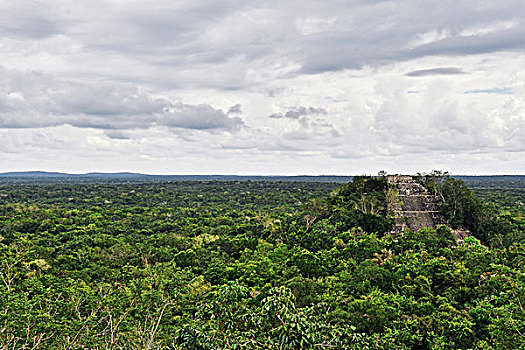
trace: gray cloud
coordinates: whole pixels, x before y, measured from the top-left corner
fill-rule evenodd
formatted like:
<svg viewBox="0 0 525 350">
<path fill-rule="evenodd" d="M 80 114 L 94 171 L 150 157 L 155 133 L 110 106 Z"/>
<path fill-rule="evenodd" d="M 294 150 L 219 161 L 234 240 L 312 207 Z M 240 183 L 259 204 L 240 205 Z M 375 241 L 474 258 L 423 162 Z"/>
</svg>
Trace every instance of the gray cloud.
<svg viewBox="0 0 525 350">
<path fill-rule="evenodd" d="M 356 69 L 366 65 L 378 66 L 386 63 L 399 62 L 426 56 L 465 56 L 478 53 L 497 52 L 505 50 L 523 50 L 525 46 L 525 28 L 521 20 L 525 14 L 517 0 L 503 3 L 485 3 L 481 7 L 477 1 L 447 2 L 390 1 L 357 6 L 351 4 L 337 8 L 321 9 L 317 8 L 318 14 L 312 17 L 336 18 L 332 30 L 328 30 L 308 36 L 304 36 L 298 45 L 305 53 L 302 60 L 302 73 L 317 73 L 327 71 L 337 71 L 347 68 Z"/>
<path fill-rule="evenodd" d="M 58 0 L 46 3 L 5 2 L 0 8 L 5 15 L 0 23 L 0 33 L 36 40 L 61 34 L 75 46 L 76 54 L 68 60 L 80 70 L 86 69 L 79 60 L 94 60 L 88 67 L 118 79 L 133 79 L 167 87 L 209 87 L 221 89 L 242 89 L 284 77 L 360 68 L 410 60 L 419 57 L 452 55 L 459 56 L 508 50 L 523 51 L 525 47 L 525 10 L 520 0 L 480 3 L 474 0 L 457 2 L 385 1 L 335 1 L 328 4 L 320 2 L 291 1 L 283 5 L 276 1 L 265 2 L 265 6 L 254 0 L 235 2 L 206 0 L 197 2 L 179 1 L 175 7 L 170 0 L 159 0 L 147 4 L 139 2 L 125 6 L 97 0 L 87 3 Z M 114 69 L 106 70 L 109 59 L 117 57 L 127 60 L 136 68 L 120 67 L 118 58 L 112 64 Z"/>
<path fill-rule="evenodd" d="M 128 140 L 133 138 L 134 137 L 127 132 L 123 130 L 105 130 L 105 134 L 111 139 L 120 140 Z"/>
<path fill-rule="evenodd" d="M 451 67 L 448 67 L 444 68 L 437 68 L 418 70 L 413 71 L 406 74 L 406 76 L 415 77 L 433 76 L 440 75 L 454 75 L 465 74 L 465 73 L 461 68 Z"/>
<path fill-rule="evenodd" d="M 4 92 L 0 97 L 0 128 L 29 128 L 55 126 L 68 124 L 76 127 L 113 130 L 146 129 L 155 126 L 201 130 L 219 130 L 233 131 L 238 130 L 244 123 L 240 116 L 240 106 L 232 106 L 235 115 L 232 116 L 207 104 L 191 105 L 151 96 L 132 86 L 106 83 L 90 84 L 52 79 L 38 73 L 11 72 L 0 68 L 0 91 Z"/>
<path fill-rule="evenodd" d="M 289 110 L 284 113 L 277 113 L 267 116 L 270 118 L 278 119 L 280 118 L 295 119 L 299 119 L 302 117 L 314 115 L 326 115 L 327 111 L 323 108 L 311 107 L 307 107 L 301 106 Z"/>
<path fill-rule="evenodd" d="M 242 114 L 242 106 L 239 104 L 233 105 L 235 106 L 230 107 L 227 113 L 228 115 L 237 114 Z"/>
<path fill-rule="evenodd" d="M 191 105 L 180 103 L 171 104 L 170 102 L 169 107 L 164 107 L 164 112 L 158 115 L 153 123 L 164 126 L 199 130 L 216 129 L 222 129 L 232 131 L 239 129 L 243 124 L 241 117 L 230 117 L 221 110 L 216 109 L 207 104 Z"/>
<path fill-rule="evenodd" d="M 0 33 L 1 35 L 18 39 L 43 39 L 57 34 L 61 32 L 61 21 L 56 18 L 53 14 L 53 8 L 47 4 L 36 1 L 30 2 L 18 2 L 15 4 L 4 3 L 0 5 L 0 12 L 2 12 L 0 19 Z"/>
<path fill-rule="evenodd" d="M 104 162 L 110 168 L 126 157 L 121 168 L 156 164 L 156 171 L 165 172 L 168 157 L 188 172 L 245 171 L 258 172 L 285 171 L 358 172 L 381 157 L 392 157 L 387 164 L 403 164 L 412 155 L 415 166 L 438 159 L 453 164 L 453 158 L 463 154 L 461 165 L 481 158 L 478 168 L 503 169 L 501 163 L 516 168 L 524 162 L 523 64 L 525 44 L 525 8 L 520 0 L 497 1 L 336 0 L 327 2 L 290 0 L 248 1 L 202 0 L 105 1 L 36 0 L 0 2 L 0 59 L 5 69 L 0 68 L 0 149 L 3 167 L 35 164 L 47 157 L 47 164 L 66 164 L 68 159 L 81 159 L 89 153 L 95 168 Z M 468 157 L 483 152 L 492 158 Z M 508 162 L 488 162 L 498 158 L 508 158 Z M 353 168 L 349 165 L 355 157 L 361 157 Z M 304 163 L 293 157 L 304 154 Z M 334 159 L 349 157 L 337 164 Z"/>
</svg>

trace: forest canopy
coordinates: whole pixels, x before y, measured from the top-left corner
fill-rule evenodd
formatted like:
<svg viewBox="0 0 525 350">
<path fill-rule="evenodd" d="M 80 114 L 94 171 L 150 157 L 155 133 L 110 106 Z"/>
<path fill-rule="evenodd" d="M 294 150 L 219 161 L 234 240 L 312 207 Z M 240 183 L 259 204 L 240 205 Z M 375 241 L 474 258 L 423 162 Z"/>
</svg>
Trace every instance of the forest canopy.
<svg viewBox="0 0 525 350">
<path fill-rule="evenodd" d="M 241 181 L 179 181 L 132 183 L 52 183 L 0 183 L 0 348 L 67 349 L 488 349 L 516 349 L 525 347 L 525 283 L 524 266 L 525 262 L 523 188 L 488 181 L 471 189 L 462 181 L 441 173 L 416 175 L 416 179 L 439 198 L 439 207 L 449 225 L 392 235 L 393 218 L 386 205 L 390 187 L 384 176 L 361 176 L 342 186 L 336 183 Z M 458 243 L 450 229 L 467 228 L 472 235 Z"/>
</svg>

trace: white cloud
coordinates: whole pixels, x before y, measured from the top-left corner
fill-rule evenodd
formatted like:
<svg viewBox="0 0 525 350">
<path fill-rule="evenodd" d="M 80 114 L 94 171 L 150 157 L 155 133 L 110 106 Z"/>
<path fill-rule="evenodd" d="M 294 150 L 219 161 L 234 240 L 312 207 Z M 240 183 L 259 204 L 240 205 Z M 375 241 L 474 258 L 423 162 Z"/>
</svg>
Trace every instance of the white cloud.
<svg viewBox="0 0 525 350">
<path fill-rule="evenodd" d="M 440 41 L 451 37 L 451 31 L 447 28 L 448 29 L 436 30 L 432 30 L 421 34 L 417 34 L 413 40 L 408 43 L 407 48 L 412 49 L 416 47 Z"/>
<path fill-rule="evenodd" d="M 337 18 L 323 18 L 309 17 L 303 18 L 301 17 L 295 20 L 295 25 L 300 34 L 305 35 L 310 35 L 320 33 L 324 31 L 329 30 L 334 24 Z"/>
<path fill-rule="evenodd" d="M 67 163 L 79 170 L 136 170 L 148 172 L 311 173 L 375 172 L 380 169 L 396 171 L 421 171 L 433 167 L 462 172 L 523 172 L 525 130 L 525 71 L 523 67 L 525 43 L 525 10 L 519 0 L 501 2 L 455 1 L 296 1 L 284 2 L 178 1 L 101 1 L 81 2 L 43 0 L 30 2 L 4 2 L 0 4 L 0 59 L 0 151 L 4 170 L 45 167 L 52 171 Z"/>
<path fill-rule="evenodd" d="M 468 37 L 478 36 L 482 36 L 497 32 L 506 30 L 511 29 L 519 25 L 519 22 L 515 20 L 506 20 L 500 21 L 490 23 L 486 23 L 479 25 L 474 26 L 463 29 L 459 34 L 459 36 Z"/>
</svg>

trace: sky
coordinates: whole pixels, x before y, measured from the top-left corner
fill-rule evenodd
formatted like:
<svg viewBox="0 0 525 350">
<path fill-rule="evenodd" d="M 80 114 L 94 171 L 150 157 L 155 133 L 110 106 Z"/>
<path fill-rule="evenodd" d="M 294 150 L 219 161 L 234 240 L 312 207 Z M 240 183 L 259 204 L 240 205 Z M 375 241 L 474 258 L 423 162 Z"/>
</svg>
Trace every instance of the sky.
<svg viewBox="0 0 525 350">
<path fill-rule="evenodd" d="M 0 171 L 42 170 L 74 173 L 127 171 L 154 174 L 212 174 L 347 175 L 374 174 L 380 171 L 411 174 L 441 169 L 456 174 L 525 174 L 525 7 L 522 0 L 448 1 L 411 0 L 257 1 L 162 0 L 142 1 L 8 0 L 0 2 Z"/>
</svg>

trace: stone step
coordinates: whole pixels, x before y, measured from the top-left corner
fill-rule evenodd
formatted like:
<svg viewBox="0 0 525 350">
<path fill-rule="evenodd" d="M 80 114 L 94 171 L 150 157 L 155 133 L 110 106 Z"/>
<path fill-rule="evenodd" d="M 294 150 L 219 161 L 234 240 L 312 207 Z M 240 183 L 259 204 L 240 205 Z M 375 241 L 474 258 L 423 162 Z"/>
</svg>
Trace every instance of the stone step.
<svg viewBox="0 0 525 350">
<path fill-rule="evenodd" d="M 402 203 L 392 203 L 389 210 L 394 213 L 395 221 L 395 226 L 394 231 L 401 232 L 409 228 L 415 231 L 419 230 L 425 227 L 435 228 L 445 222 L 437 207 L 437 197 L 429 193 L 424 186 L 414 181 L 413 177 L 400 175 L 401 176 L 389 176 L 387 179 L 389 183 L 395 186 L 398 191 L 398 196 Z"/>
</svg>

